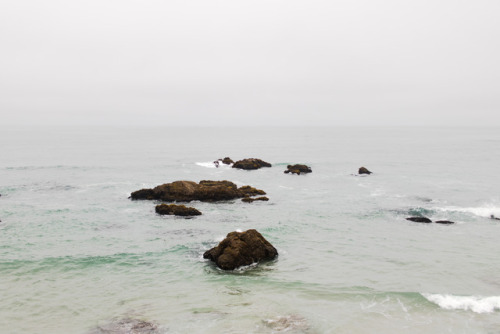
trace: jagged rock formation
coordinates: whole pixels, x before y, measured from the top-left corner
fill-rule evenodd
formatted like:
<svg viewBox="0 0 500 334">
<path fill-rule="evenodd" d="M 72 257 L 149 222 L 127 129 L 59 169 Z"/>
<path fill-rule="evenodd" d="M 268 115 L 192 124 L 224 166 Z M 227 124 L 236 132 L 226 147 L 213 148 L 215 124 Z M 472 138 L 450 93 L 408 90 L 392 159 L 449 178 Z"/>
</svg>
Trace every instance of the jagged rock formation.
<svg viewBox="0 0 500 334">
<path fill-rule="evenodd" d="M 159 200 L 167 202 L 189 202 L 195 200 L 212 202 L 217 201 L 221 201 L 258 195 L 265 195 L 265 191 L 248 186 L 243 186 L 239 188 L 233 183 L 229 181 L 213 181 L 205 180 L 198 183 L 191 181 L 177 181 L 160 185 L 152 189 L 142 189 L 131 193 L 130 198 L 134 200 L 144 199 L 151 200 Z"/>
<path fill-rule="evenodd" d="M 219 268 L 226 270 L 232 270 L 242 266 L 249 265 L 264 260 L 273 260 L 278 254 L 277 250 L 257 231 L 255 229 L 251 229 L 244 232 L 230 232 L 227 236 L 219 245 L 205 252 L 203 256 L 206 259 L 214 261 Z"/>
</svg>

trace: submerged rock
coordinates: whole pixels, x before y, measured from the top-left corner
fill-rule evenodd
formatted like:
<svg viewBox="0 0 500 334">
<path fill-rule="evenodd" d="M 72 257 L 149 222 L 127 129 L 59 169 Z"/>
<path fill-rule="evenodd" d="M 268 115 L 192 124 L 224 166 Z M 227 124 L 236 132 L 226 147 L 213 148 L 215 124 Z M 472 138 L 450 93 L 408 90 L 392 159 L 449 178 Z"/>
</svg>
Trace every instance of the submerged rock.
<svg viewBox="0 0 500 334">
<path fill-rule="evenodd" d="M 160 329 L 158 325 L 154 323 L 141 320 L 128 318 L 116 320 L 104 325 L 99 326 L 90 332 L 88 334 L 161 334 L 166 332 L 164 330 Z"/>
<path fill-rule="evenodd" d="M 203 255 L 204 258 L 215 262 L 218 267 L 225 270 L 232 270 L 242 266 L 249 265 L 264 260 L 273 260 L 278 254 L 277 250 L 257 231 L 255 229 L 251 229 L 244 232 L 231 232 L 226 237 L 219 245 L 207 251 Z"/>
<path fill-rule="evenodd" d="M 289 165 L 287 166 L 287 170 L 284 171 L 284 173 L 290 173 L 299 175 L 302 173 L 310 173 L 312 172 L 311 168 L 306 165 L 300 164 L 297 164 L 293 165 Z"/>
<path fill-rule="evenodd" d="M 252 203 L 250 202 L 259 201 L 269 201 L 269 198 L 264 196 L 260 197 L 254 198 L 247 197 L 243 198 L 242 201 L 243 202 Z"/>
<path fill-rule="evenodd" d="M 191 207 L 187 207 L 183 205 L 169 204 L 160 204 L 155 207 L 155 210 L 157 214 L 164 215 L 189 216 L 194 216 L 203 214 L 198 210 L 196 209 Z"/>
<path fill-rule="evenodd" d="M 413 222 L 428 223 L 432 223 L 432 222 L 429 218 L 423 217 L 410 217 L 406 218 L 406 220 L 413 221 Z"/>
<path fill-rule="evenodd" d="M 255 170 L 264 167 L 269 167 L 273 166 L 271 164 L 260 159 L 250 158 L 249 159 L 245 159 L 237 161 L 233 164 L 232 168 L 235 168 L 247 170 Z"/>
<path fill-rule="evenodd" d="M 435 221 L 435 223 L 442 224 L 449 224 L 447 225 L 451 224 L 454 224 L 454 222 L 446 220 L 437 220 L 439 221 Z"/>
<path fill-rule="evenodd" d="M 368 169 L 364 167 L 360 167 L 358 171 L 358 174 L 368 174 L 368 175 L 372 173 L 372 172 L 368 170 Z"/>
<path fill-rule="evenodd" d="M 233 183 L 229 181 L 213 181 L 205 180 L 198 183 L 191 181 L 177 181 L 160 185 L 152 189 L 142 189 L 131 193 L 130 198 L 134 200 L 144 199 L 151 200 L 159 200 L 167 202 L 189 202 L 195 200 L 211 202 L 229 200 L 251 196 L 260 195 L 265 195 L 265 191 L 248 186 L 244 186 L 239 188 Z"/>
</svg>

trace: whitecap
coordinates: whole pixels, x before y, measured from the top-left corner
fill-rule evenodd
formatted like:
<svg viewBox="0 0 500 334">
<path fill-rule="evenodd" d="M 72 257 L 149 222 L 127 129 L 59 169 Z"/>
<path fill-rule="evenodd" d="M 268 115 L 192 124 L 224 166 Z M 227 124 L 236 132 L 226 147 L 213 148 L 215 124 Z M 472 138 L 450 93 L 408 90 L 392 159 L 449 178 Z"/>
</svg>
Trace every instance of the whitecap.
<svg viewBox="0 0 500 334">
<path fill-rule="evenodd" d="M 500 207 L 493 205 L 483 205 L 485 206 L 475 207 L 448 207 L 438 208 L 437 210 L 448 212 L 456 212 L 467 213 L 482 217 L 490 218 L 493 214 L 494 217 L 500 217 Z"/>
<path fill-rule="evenodd" d="M 496 310 L 500 310 L 500 296 L 491 296 L 487 297 L 475 296 L 457 296 L 453 295 L 431 294 L 421 293 L 428 300 L 436 304 L 444 309 L 451 310 L 468 310 L 472 311 L 476 313 L 491 313 Z"/>
<path fill-rule="evenodd" d="M 207 162 L 196 162 L 195 164 L 202 167 L 209 168 L 227 168 L 232 166 L 233 165 L 228 165 L 224 164 L 220 161 L 217 162 L 219 162 L 218 167 L 215 163 L 215 161 L 211 161 Z"/>
</svg>

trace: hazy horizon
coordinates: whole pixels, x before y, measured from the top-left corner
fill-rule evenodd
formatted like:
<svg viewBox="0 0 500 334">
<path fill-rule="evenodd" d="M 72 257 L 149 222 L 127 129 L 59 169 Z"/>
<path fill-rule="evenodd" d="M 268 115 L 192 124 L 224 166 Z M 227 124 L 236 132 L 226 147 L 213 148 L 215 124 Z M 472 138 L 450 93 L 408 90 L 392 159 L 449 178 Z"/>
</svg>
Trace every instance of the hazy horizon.
<svg viewBox="0 0 500 334">
<path fill-rule="evenodd" d="M 483 0 L 471 2 L 441 1 L 320 1 L 304 2 L 293 0 L 239 2 L 222 0 L 217 1 L 78 1 L 68 2 L 52 0 L 42 2 L 28 1 L 5 1 L 0 4 L 0 106 L 3 126 L 60 126 L 271 126 L 500 126 L 500 43 L 500 2 Z"/>
</svg>

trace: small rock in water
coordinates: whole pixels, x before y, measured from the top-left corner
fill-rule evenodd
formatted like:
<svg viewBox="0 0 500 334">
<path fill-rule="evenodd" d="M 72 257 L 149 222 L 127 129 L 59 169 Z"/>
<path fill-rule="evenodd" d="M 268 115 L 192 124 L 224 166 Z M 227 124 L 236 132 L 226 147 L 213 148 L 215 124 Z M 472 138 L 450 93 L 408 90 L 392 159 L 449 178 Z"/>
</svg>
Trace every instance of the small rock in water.
<svg viewBox="0 0 500 334">
<path fill-rule="evenodd" d="M 493 215 L 491 215 L 490 218 L 496 220 L 500 220 L 500 218 L 496 217 Z"/>
<path fill-rule="evenodd" d="M 413 222 L 428 223 L 432 223 L 432 222 L 429 218 L 423 217 L 410 217 L 406 218 L 406 220 L 413 221 Z"/>
<path fill-rule="evenodd" d="M 446 220 L 437 220 L 439 221 L 435 221 L 435 223 L 442 224 L 449 224 L 447 225 L 451 224 L 454 224 L 454 222 Z"/>
<path fill-rule="evenodd" d="M 160 204 L 155 207 L 155 210 L 157 214 L 164 215 L 189 216 L 194 216 L 203 214 L 198 210 L 197 209 L 190 207 L 186 207 L 185 205 L 165 204 Z"/>
<path fill-rule="evenodd" d="M 162 334 L 166 332 L 160 329 L 158 325 L 154 323 L 149 322 L 136 319 L 124 318 L 125 319 L 120 319 L 98 327 L 88 334 Z"/>
<path fill-rule="evenodd" d="M 250 158 L 249 159 L 245 159 L 237 161 L 233 164 L 232 168 L 242 169 L 247 170 L 254 170 L 259 169 L 263 167 L 269 167 L 273 166 L 271 164 L 260 159 Z"/>
<path fill-rule="evenodd" d="M 243 198 L 242 201 L 243 202 L 251 203 L 255 201 L 269 201 L 269 198 L 264 196 L 260 197 L 254 198 L 247 197 Z"/>
<path fill-rule="evenodd" d="M 310 167 L 306 165 L 300 164 L 297 164 L 293 165 L 289 165 L 287 166 L 287 170 L 284 171 L 284 173 L 290 173 L 299 175 L 302 173 L 311 173 L 312 171 Z"/>
<path fill-rule="evenodd" d="M 218 159 L 219 162 L 220 160 L 223 164 L 230 165 L 234 163 L 234 162 L 231 158 L 227 157 L 223 158 L 225 159 Z"/>
<path fill-rule="evenodd" d="M 242 266 L 246 266 L 264 260 L 273 260 L 278 254 L 277 250 L 257 231 L 255 229 L 251 229 L 244 232 L 232 232 L 228 234 L 224 240 L 219 243 L 219 245 L 207 251 L 203 255 L 204 258 L 215 262 L 218 267 L 225 270 L 232 270 Z"/>
<path fill-rule="evenodd" d="M 309 326 L 305 318 L 297 315 L 291 315 L 287 316 L 282 316 L 272 319 L 263 320 L 265 324 L 274 331 L 283 332 L 293 331 L 291 332 L 299 331 L 305 331 L 309 329 Z"/>
<path fill-rule="evenodd" d="M 368 174 L 368 175 L 372 173 L 372 172 L 368 170 L 368 169 L 364 167 L 360 167 L 358 171 L 358 174 Z"/>
</svg>

